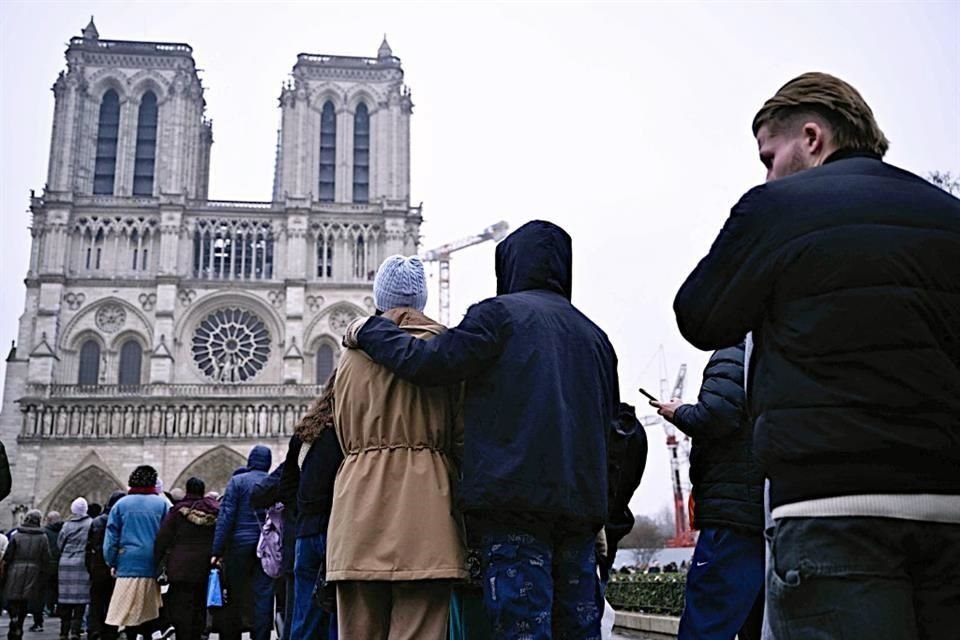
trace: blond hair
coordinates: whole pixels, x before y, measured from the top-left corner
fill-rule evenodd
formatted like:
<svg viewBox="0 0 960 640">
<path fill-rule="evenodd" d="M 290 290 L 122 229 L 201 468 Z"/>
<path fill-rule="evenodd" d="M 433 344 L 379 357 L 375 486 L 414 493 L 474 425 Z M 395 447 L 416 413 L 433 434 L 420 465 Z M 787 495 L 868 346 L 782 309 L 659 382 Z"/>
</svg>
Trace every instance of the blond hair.
<svg viewBox="0 0 960 640">
<path fill-rule="evenodd" d="M 766 101 L 754 118 L 752 127 L 754 136 L 764 124 L 777 131 L 796 121 L 798 117 L 813 114 L 825 119 L 832 131 L 834 144 L 838 149 L 867 151 L 883 157 L 889 147 L 889 142 L 879 127 L 869 106 L 857 90 L 846 82 L 826 73 L 810 72 L 796 77 L 781 87 L 773 97 Z"/>
</svg>

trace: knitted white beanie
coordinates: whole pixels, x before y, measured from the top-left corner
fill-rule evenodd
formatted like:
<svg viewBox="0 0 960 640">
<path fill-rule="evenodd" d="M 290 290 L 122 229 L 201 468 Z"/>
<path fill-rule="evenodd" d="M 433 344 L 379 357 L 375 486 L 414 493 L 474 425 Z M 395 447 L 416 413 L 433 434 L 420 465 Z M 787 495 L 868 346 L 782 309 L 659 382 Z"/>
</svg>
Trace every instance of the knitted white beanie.
<svg viewBox="0 0 960 640">
<path fill-rule="evenodd" d="M 71 513 L 76 516 L 81 517 L 87 515 L 88 509 L 88 503 L 84 497 L 77 497 L 71 504 Z"/>
</svg>

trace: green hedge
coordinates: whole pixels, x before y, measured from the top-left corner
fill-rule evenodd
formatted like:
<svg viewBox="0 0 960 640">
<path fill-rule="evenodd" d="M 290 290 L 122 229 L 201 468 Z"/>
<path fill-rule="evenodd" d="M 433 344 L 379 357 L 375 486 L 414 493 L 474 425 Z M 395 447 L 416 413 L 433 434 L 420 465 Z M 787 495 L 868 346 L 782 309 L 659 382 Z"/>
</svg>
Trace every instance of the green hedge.
<svg viewBox="0 0 960 640">
<path fill-rule="evenodd" d="M 685 574 L 680 573 L 654 574 L 613 575 L 607 587 L 606 598 L 614 609 L 662 615 L 678 616 L 682 613 L 684 602 Z"/>
</svg>

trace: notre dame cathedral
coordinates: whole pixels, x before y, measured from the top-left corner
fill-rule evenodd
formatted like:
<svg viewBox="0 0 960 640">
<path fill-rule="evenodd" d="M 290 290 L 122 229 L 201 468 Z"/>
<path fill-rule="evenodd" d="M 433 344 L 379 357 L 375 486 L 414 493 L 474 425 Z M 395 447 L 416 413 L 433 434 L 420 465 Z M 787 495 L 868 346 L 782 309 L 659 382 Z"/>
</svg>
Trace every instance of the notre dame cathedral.
<svg viewBox="0 0 960 640">
<path fill-rule="evenodd" d="M 16 342 L 8 353 L 0 432 L 12 463 L 14 486 L 1 517 L 15 519 L 29 507 L 65 512 L 76 495 L 102 503 L 113 490 L 125 487 L 129 472 L 140 463 L 156 466 L 167 489 L 183 485 L 191 474 L 204 478 L 211 489 L 221 490 L 254 443 L 269 444 L 278 460 L 295 425 L 337 363 L 341 331 L 353 317 L 373 311 L 372 277 L 386 255 L 417 252 L 422 210 L 410 205 L 410 117 L 413 105 L 400 62 L 385 40 L 374 57 L 299 54 L 280 95 L 281 127 L 277 148 L 272 199 L 263 202 L 208 200 L 209 164 L 213 133 L 191 47 L 185 44 L 102 39 L 92 21 L 66 48 L 66 66 L 53 85 L 55 104 L 46 187 L 30 199 L 32 250 L 25 281 L 26 301 Z"/>
</svg>

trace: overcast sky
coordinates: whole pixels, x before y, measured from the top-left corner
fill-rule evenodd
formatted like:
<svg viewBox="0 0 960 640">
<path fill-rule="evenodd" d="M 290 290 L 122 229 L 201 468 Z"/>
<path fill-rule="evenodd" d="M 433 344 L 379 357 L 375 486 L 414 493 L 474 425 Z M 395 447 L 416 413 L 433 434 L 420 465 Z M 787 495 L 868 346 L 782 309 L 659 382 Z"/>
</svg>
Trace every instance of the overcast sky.
<svg viewBox="0 0 960 640">
<path fill-rule="evenodd" d="M 53 2 L 8 0 L 0 5 L 0 192 L 4 244 L 0 256 L 0 340 L 13 340 L 22 306 L 29 249 L 28 189 L 42 190 L 46 177 L 53 103 L 50 87 L 64 64 L 65 43 L 95 15 L 101 38 L 190 43 L 206 88 L 207 114 L 214 122 L 210 198 L 268 200 L 271 194 L 280 87 L 301 52 L 374 56 L 384 33 L 402 62 L 415 104 L 412 126 L 412 190 L 414 203 L 424 201 L 424 249 L 472 233 L 502 218 L 515 227 L 532 218 L 547 218 L 568 229 L 574 240 L 574 302 L 608 332 L 619 354 L 623 399 L 642 406 L 637 386 L 657 391 L 663 360 L 671 380 L 682 362 L 691 368 L 685 399 L 694 400 L 707 355 L 687 345 L 676 330 L 671 304 L 678 286 L 708 248 L 736 199 L 765 176 L 749 126 L 756 109 L 783 83 L 804 71 L 823 70 L 848 80 L 863 93 L 892 144 L 887 160 L 922 175 L 933 169 L 960 171 L 960 2 L 651 3 L 401 3 Z M 493 247 L 487 244 L 456 255 L 452 271 L 453 316 L 458 319 L 470 303 L 494 294 Z M 651 452 L 645 477 L 633 503 L 636 512 L 654 514 L 672 502 L 662 428 L 649 428 Z"/>
</svg>

